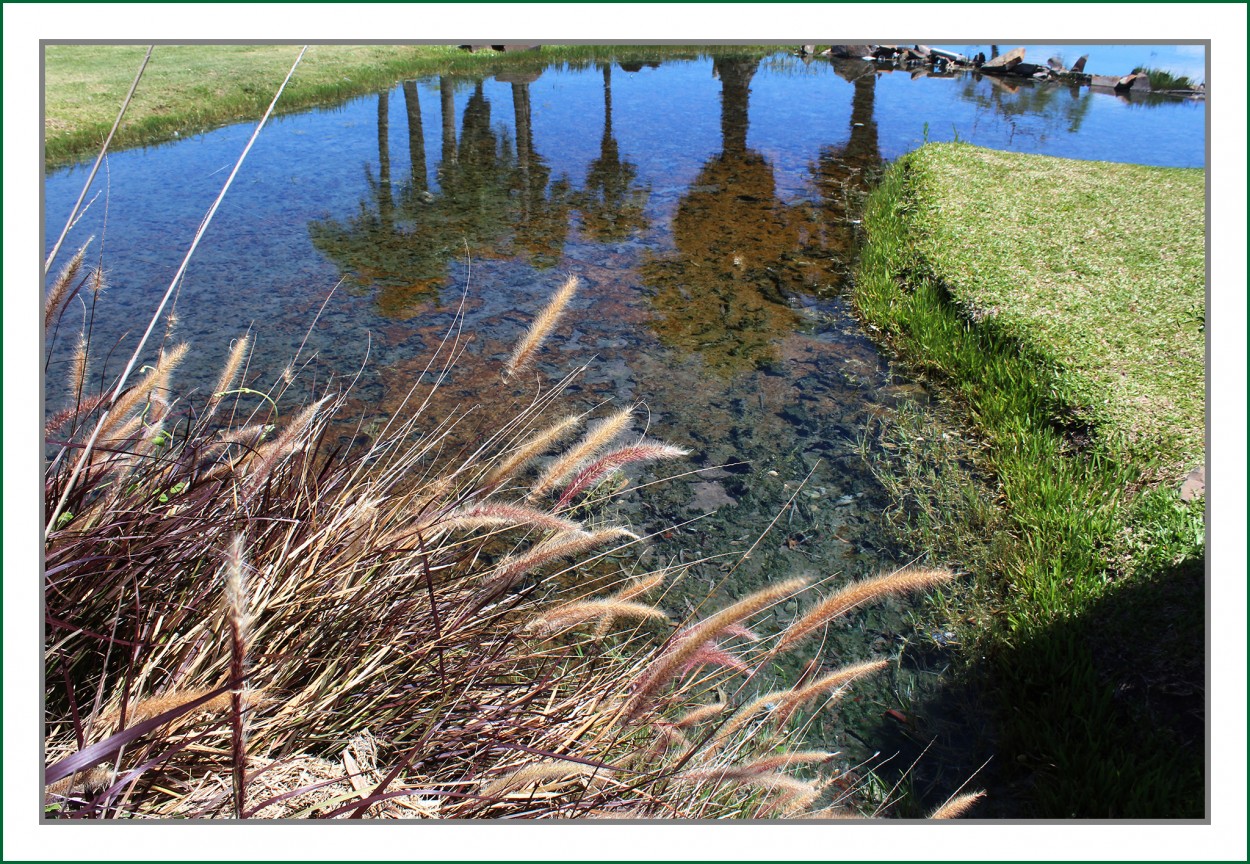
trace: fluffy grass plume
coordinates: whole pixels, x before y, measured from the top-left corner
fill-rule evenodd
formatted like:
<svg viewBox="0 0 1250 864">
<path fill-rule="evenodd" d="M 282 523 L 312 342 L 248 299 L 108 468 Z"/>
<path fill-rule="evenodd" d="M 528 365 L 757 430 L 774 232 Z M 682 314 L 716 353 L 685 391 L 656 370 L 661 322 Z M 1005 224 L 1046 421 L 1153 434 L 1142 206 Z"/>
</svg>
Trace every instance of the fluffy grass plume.
<svg viewBox="0 0 1250 864">
<path fill-rule="evenodd" d="M 555 509 L 561 509 L 566 505 L 579 493 L 607 474 L 628 464 L 637 462 L 677 458 L 689 455 L 689 451 L 670 445 L 658 442 L 644 442 L 639 444 L 620 448 L 601 456 L 579 471 L 569 483 L 555 505 Z"/>
<path fill-rule="evenodd" d="M 987 795 L 983 790 L 971 793 L 962 794 L 953 797 L 937 808 L 929 815 L 928 819 L 941 820 L 958 818 L 964 815 L 980 800 Z"/>
<path fill-rule="evenodd" d="M 216 384 L 212 390 L 206 410 L 209 414 L 215 412 L 221 401 L 233 386 L 251 343 L 247 334 L 236 340 L 229 355 Z"/>
<path fill-rule="evenodd" d="M 510 378 L 526 367 L 555 326 L 578 287 L 579 281 L 576 276 L 569 276 L 544 308 L 534 320 L 525 335 L 516 346 L 506 364 L 504 374 L 506 378 Z"/>
<path fill-rule="evenodd" d="M 809 683 L 796 686 L 789 691 L 779 695 L 782 711 L 788 713 L 798 709 L 812 700 L 837 688 L 843 687 L 860 677 L 881 671 L 888 667 L 889 661 L 881 660 L 849 665 Z"/>
<path fill-rule="evenodd" d="M 577 415 L 566 415 L 544 429 L 533 435 L 505 457 L 490 473 L 487 478 L 488 486 L 497 485 L 543 453 L 581 421 Z"/>
<path fill-rule="evenodd" d="M 524 766 L 500 777 L 483 786 L 479 794 L 485 797 L 499 797 L 513 791 L 530 786 L 563 781 L 596 773 L 605 773 L 614 769 L 574 762 L 554 762 L 552 763 L 536 763 Z"/>
<path fill-rule="evenodd" d="M 581 523 L 555 516 L 548 512 L 523 505 L 500 502 L 483 504 L 452 512 L 437 522 L 437 528 L 468 530 L 483 528 L 529 526 L 560 532 L 578 531 L 582 528 Z"/>
<path fill-rule="evenodd" d="M 641 677 L 634 692 L 624 704 L 621 715 L 623 721 L 632 720 L 657 693 L 659 689 L 685 665 L 687 661 L 705 646 L 706 642 L 723 632 L 726 628 L 744 620 L 803 588 L 807 580 L 796 578 L 769 586 L 748 596 L 691 627 L 683 639 L 654 661 Z"/>
<path fill-rule="evenodd" d="M 620 410 L 591 425 L 582 439 L 563 454 L 557 457 L 543 472 L 533 486 L 528 496 L 528 500 L 534 500 L 548 493 L 567 477 L 574 472 L 583 461 L 593 456 L 607 446 L 627 427 L 633 412 L 633 406 Z"/>
<path fill-rule="evenodd" d="M 612 620 L 619 618 L 667 620 L 667 615 L 661 610 L 649 605 L 641 603 L 608 599 L 609 600 L 582 601 L 566 604 L 536 617 L 526 624 L 526 628 L 543 635 L 547 635 L 572 628 L 589 621 Z"/>
<path fill-rule="evenodd" d="M 72 283 L 79 272 L 87 249 L 91 241 L 90 238 L 63 268 L 49 288 L 45 300 L 45 330 L 50 328 L 59 310 L 66 300 Z"/>
<path fill-rule="evenodd" d="M 860 605 L 887 595 L 926 589 L 950 580 L 954 575 L 949 571 L 930 568 L 905 568 L 905 569 L 852 583 L 819 603 L 788 627 L 772 653 L 780 653 L 795 645 L 815 630 L 837 617 Z"/>
<path fill-rule="evenodd" d="M 233 685 L 230 691 L 231 747 L 232 776 L 235 818 L 241 820 L 246 797 L 245 773 L 246 765 L 246 734 L 244 714 L 248 630 L 250 617 L 248 591 L 243 553 L 244 537 L 237 533 L 232 540 L 226 557 L 225 580 L 226 614 L 230 638 L 230 674 Z"/>
<path fill-rule="evenodd" d="M 118 430 L 124 429 L 132 411 L 151 400 L 152 394 L 168 389 L 171 375 L 185 357 L 189 347 L 189 343 L 181 343 L 162 353 L 156 364 L 143 379 L 126 391 L 116 400 L 102 426 L 99 436 L 101 440 L 128 438 Z"/>
</svg>

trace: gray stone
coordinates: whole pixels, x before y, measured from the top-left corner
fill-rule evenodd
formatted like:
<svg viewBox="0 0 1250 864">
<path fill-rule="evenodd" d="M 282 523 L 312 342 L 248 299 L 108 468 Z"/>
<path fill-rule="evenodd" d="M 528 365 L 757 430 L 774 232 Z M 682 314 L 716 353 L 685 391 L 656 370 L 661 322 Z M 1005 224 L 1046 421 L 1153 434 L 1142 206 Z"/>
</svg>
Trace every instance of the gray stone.
<svg viewBox="0 0 1250 864">
<path fill-rule="evenodd" d="M 965 64 L 969 62 L 969 58 L 959 53 L 942 49 L 927 49 L 932 56 L 951 62 Z"/>
<path fill-rule="evenodd" d="M 1091 86 L 1096 87 L 1115 88 L 1120 80 L 1120 76 L 1094 75 L 1091 78 Z"/>
<path fill-rule="evenodd" d="M 981 68 L 984 70 L 997 70 L 1006 71 L 1011 69 L 1023 61 L 1025 54 L 1025 47 L 1019 47 L 999 56 L 985 62 Z"/>
<path fill-rule="evenodd" d="M 1135 92 L 1150 92 L 1151 89 L 1148 76 L 1144 73 L 1135 73 L 1120 78 L 1115 85 L 1115 89 L 1120 91 L 1129 90 Z"/>
<path fill-rule="evenodd" d="M 1182 482 L 1180 489 L 1180 496 L 1183 501 L 1189 502 L 1205 495 L 1205 465 L 1200 465 L 1191 471 Z"/>
<path fill-rule="evenodd" d="M 1082 55 L 1070 69 L 1071 72 L 1079 74 L 1083 73 L 1084 68 L 1088 58 L 1088 55 Z"/>
<path fill-rule="evenodd" d="M 1048 59 L 1047 66 L 1053 71 L 1057 73 L 1062 74 L 1067 71 L 1062 62 L 1061 58 L 1057 56 Z"/>
<path fill-rule="evenodd" d="M 737 500 L 729 496 L 723 485 L 716 482 L 698 482 L 692 485 L 692 498 L 685 508 L 689 510 L 694 510 L 706 513 L 716 510 L 723 506 L 733 506 L 737 504 Z"/>
<path fill-rule="evenodd" d="M 829 55 L 834 58 L 841 58 L 860 59 L 872 53 L 872 46 L 868 45 L 832 45 L 829 50 Z"/>
</svg>

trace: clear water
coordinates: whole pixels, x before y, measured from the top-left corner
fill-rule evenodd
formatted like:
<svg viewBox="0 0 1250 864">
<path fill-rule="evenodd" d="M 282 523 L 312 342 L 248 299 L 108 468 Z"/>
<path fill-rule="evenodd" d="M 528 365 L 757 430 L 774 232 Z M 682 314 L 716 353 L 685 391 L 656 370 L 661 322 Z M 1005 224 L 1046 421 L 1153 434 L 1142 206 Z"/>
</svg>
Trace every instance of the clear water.
<svg viewBox="0 0 1250 864">
<path fill-rule="evenodd" d="M 859 327 L 844 296 L 857 245 L 856 207 L 884 164 L 928 141 L 961 140 L 988 147 L 1066 157 L 1176 166 L 1204 166 L 1205 104 L 1192 101 L 1130 103 L 1108 94 L 963 75 L 934 77 L 776 54 L 768 58 L 654 62 L 640 67 L 539 68 L 483 80 L 461 77 L 407 82 L 383 93 L 270 121 L 224 203 L 180 286 L 176 335 L 194 346 L 182 385 L 209 388 L 232 339 L 251 327 L 260 349 L 250 374 L 269 383 L 305 340 L 308 389 L 369 363 L 353 405 L 366 419 L 386 416 L 411 386 L 466 289 L 469 354 L 446 393 L 471 402 L 547 297 L 569 272 L 584 280 L 569 316 L 541 355 L 537 370 L 549 379 L 589 362 L 569 397 L 575 407 L 641 401 L 650 432 L 694 451 L 686 475 L 634 494 L 622 515 L 647 532 L 697 519 L 654 541 L 647 564 L 742 552 L 777 519 L 767 537 L 727 581 L 728 557 L 696 565 L 687 577 L 688 595 L 736 596 L 772 579 L 801 575 L 840 582 L 897 565 L 903 553 L 882 540 L 879 491 L 861 455 L 860 441 L 873 417 L 900 400 L 925 400 L 924 391 L 897 375 Z M 92 337 L 117 370 L 178 266 L 192 235 L 252 130 L 239 124 L 169 145 L 114 154 L 95 184 L 101 193 L 66 245 L 95 234 L 111 284 Z M 916 631 L 901 605 L 888 603 L 836 627 L 821 658 L 831 666 L 914 643 L 906 666 L 866 688 L 815 736 L 836 741 L 853 761 L 890 746 L 883 712 L 919 703 L 940 681 L 942 635 Z M 47 236 L 53 242 L 88 170 L 78 165 L 46 175 Z M 45 395 L 51 410 L 64 398 L 63 349 L 80 324 L 71 312 L 52 348 Z M 798 610 L 790 603 L 774 614 L 783 622 Z"/>
</svg>

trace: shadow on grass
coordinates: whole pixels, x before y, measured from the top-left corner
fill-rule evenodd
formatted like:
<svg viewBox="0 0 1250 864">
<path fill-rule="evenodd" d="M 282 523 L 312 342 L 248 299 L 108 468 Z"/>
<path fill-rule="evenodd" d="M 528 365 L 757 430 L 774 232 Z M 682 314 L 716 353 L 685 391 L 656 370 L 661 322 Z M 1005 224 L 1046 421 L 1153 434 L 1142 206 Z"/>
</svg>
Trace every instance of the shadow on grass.
<svg viewBox="0 0 1250 864">
<path fill-rule="evenodd" d="M 1110 591 L 1081 615 L 1060 620 L 954 676 L 939 699 L 915 705 L 904 722 L 887 715 L 869 736 L 890 760 L 876 772 L 888 786 L 900 781 L 903 796 L 893 815 L 917 819 L 939 805 L 973 774 L 990 753 L 995 757 L 968 784 L 965 790 L 985 788 L 990 794 L 969 814 L 971 818 L 1108 819 L 1202 819 L 1205 815 L 1205 559 L 1198 557 Z M 944 651 L 913 651 L 909 665 L 921 674 L 944 661 Z"/>
</svg>

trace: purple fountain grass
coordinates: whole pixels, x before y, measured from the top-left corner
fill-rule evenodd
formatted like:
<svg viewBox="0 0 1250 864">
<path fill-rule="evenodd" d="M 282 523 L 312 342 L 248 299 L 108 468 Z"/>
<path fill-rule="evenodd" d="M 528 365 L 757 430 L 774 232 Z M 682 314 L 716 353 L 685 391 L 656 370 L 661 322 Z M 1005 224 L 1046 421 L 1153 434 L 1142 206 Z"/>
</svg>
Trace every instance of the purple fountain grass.
<svg viewBox="0 0 1250 864">
<path fill-rule="evenodd" d="M 950 571 L 928 568 L 906 568 L 895 572 L 852 583 L 819 603 L 788 627 L 777 644 L 769 654 L 773 656 L 791 648 L 824 624 L 856 607 L 888 595 L 926 589 L 946 582 L 954 577 Z"/>
<path fill-rule="evenodd" d="M 93 468 L 79 476 L 55 461 L 46 471 L 46 511 L 47 701 L 46 748 L 79 781 L 110 758 L 106 785 L 75 782 L 46 790 L 69 816 L 280 816 L 571 817 L 636 810 L 667 818 L 794 813 L 810 805 L 816 784 L 784 774 L 789 767 L 822 761 L 814 752 L 774 753 L 779 737 L 750 722 L 765 705 L 731 710 L 711 694 L 736 686 L 767 648 L 748 621 L 805 586 L 802 578 L 779 582 L 685 627 L 662 643 L 654 626 L 666 613 L 642 598 L 661 589 L 676 568 L 662 569 L 578 595 L 578 580 L 609 544 L 636 536 L 613 522 L 603 502 L 586 502 L 585 524 L 557 513 L 615 469 L 686 452 L 647 440 L 613 448 L 634 414 L 628 407 L 599 420 L 525 484 L 521 472 L 579 425 L 576 416 L 542 424 L 554 401 L 542 394 L 504 423 L 463 428 L 472 411 L 422 415 L 434 403 L 413 389 L 419 408 L 364 444 L 333 447 L 346 400 L 341 394 L 291 409 L 282 399 L 289 382 L 275 383 L 261 408 L 221 410 L 256 347 L 247 336 L 235 341 L 213 391 L 200 404 L 171 390 L 171 374 L 186 348 L 174 347 L 114 405 L 107 467 L 125 467 L 124 483 Z M 86 394 L 49 424 L 49 432 L 67 430 L 65 448 L 80 446 L 106 399 Z M 843 685 L 813 672 L 794 687 L 771 693 L 777 717 Z M 377 743 L 374 758 L 335 755 L 366 728 Z M 674 780 L 684 771 L 711 771 L 695 787 Z M 315 760 L 315 780 L 299 781 L 296 766 Z M 584 623 L 592 630 L 556 639 L 530 638 L 569 631 Z M 558 562 L 566 578 L 533 578 Z M 260 754 L 281 754 L 292 774 Z M 80 694 L 93 692 L 96 705 L 84 712 Z M 107 754 L 92 728 L 110 733 Z M 461 349 L 451 342 L 443 371 Z M 803 638 L 793 627 L 777 641 Z"/>
<path fill-rule="evenodd" d="M 591 425 L 582 439 L 563 454 L 555 458 L 534 483 L 526 499 L 532 501 L 541 497 L 557 486 L 585 460 L 592 457 L 609 444 L 626 428 L 633 413 L 633 406 L 621 410 Z"/>
<path fill-rule="evenodd" d="M 689 455 L 690 451 L 660 442 L 643 442 L 638 444 L 620 448 L 601 456 L 580 470 L 568 484 L 555 505 L 554 510 L 563 509 L 575 496 L 607 474 L 631 463 L 677 458 Z"/>
</svg>

